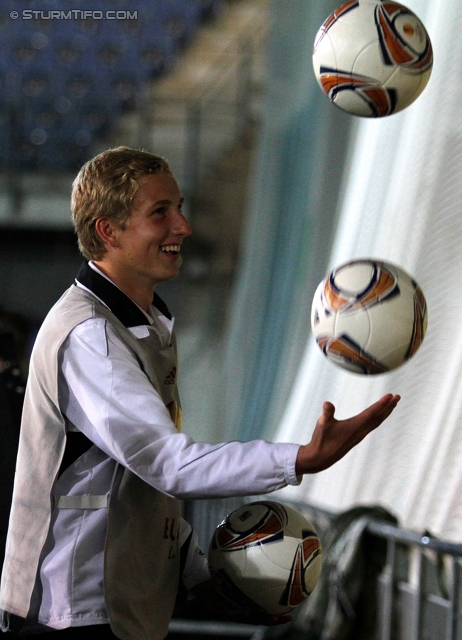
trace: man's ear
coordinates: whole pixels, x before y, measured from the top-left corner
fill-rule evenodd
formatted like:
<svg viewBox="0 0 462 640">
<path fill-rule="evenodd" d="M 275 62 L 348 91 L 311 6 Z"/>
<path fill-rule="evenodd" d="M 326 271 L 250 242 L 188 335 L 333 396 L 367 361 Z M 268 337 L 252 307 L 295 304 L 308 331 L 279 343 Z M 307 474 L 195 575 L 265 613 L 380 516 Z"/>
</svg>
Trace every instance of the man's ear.
<svg viewBox="0 0 462 640">
<path fill-rule="evenodd" d="M 96 220 L 95 225 L 95 229 L 98 234 L 101 238 L 106 247 L 117 248 L 119 247 L 118 231 L 119 229 L 111 219 L 106 217 L 101 217 Z"/>
</svg>

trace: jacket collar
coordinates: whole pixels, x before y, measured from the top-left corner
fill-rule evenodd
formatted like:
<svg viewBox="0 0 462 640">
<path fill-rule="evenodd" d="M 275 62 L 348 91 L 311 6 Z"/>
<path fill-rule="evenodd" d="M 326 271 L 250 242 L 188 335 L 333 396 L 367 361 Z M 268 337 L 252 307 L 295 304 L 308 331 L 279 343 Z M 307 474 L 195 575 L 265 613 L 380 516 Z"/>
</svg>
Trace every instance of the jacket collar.
<svg viewBox="0 0 462 640">
<path fill-rule="evenodd" d="M 137 326 L 148 324 L 146 316 L 136 304 L 112 282 L 101 275 L 89 266 L 88 262 L 84 262 L 76 278 L 77 281 L 92 292 L 106 304 L 114 314 L 127 328 Z M 154 292 L 153 305 L 171 321 L 172 317 L 165 302 Z"/>
</svg>

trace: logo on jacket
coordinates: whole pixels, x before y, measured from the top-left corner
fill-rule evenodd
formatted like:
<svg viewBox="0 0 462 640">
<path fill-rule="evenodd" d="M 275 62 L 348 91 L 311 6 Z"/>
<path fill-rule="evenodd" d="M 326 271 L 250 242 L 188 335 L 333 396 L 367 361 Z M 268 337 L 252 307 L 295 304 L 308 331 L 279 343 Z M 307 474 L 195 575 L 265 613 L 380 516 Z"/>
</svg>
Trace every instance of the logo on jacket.
<svg viewBox="0 0 462 640">
<path fill-rule="evenodd" d="M 169 385 L 174 385 L 176 381 L 177 369 L 175 365 L 170 372 L 169 372 L 164 381 L 164 384 Z"/>
</svg>

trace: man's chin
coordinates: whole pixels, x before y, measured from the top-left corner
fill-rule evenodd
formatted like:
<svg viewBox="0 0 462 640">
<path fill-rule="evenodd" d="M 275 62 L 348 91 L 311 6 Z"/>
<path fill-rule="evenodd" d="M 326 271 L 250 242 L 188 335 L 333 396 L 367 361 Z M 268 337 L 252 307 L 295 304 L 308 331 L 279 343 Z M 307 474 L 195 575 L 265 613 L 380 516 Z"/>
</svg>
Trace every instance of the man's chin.
<svg viewBox="0 0 462 640">
<path fill-rule="evenodd" d="M 166 281 L 174 279 L 180 274 L 180 269 L 182 265 L 183 261 L 182 257 L 180 255 L 173 265 L 171 265 L 171 269 L 168 269 L 169 273 L 166 273 L 164 279 L 162 280 Z"/>
</svg>

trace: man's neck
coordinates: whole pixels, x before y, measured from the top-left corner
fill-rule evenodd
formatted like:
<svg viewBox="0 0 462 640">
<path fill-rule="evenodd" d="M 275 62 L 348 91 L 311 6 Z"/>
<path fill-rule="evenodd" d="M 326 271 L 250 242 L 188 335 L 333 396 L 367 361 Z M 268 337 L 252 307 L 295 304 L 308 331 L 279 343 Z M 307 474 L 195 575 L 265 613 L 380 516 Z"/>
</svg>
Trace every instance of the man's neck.
<svg viewBox="0 0 462 640">
<path fill-rule="evenodd" d="M 147 312 L 152 303 L 154 292 L 154 288 L 149 285 L 144 286 L 137 281 L 136 285 L 126 272 L 119 273 L 117 269 L 112 263 L 103 260 L 101 261 L 92 261 L 94 265 L 144 311 Z"/>
</svg>

